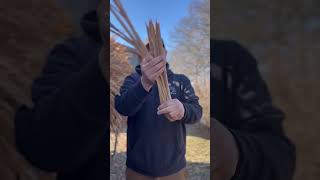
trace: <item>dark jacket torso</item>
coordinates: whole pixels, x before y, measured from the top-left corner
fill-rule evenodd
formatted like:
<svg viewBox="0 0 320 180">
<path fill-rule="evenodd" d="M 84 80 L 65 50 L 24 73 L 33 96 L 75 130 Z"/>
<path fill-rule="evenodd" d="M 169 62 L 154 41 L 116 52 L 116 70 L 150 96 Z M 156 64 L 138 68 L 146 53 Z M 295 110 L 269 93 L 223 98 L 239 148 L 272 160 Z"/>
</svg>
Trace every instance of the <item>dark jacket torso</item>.
<svg viewBox="0 0 320 180">
<path fill-rule="evenodd" d="M 185 115 L 180 121 L 171 122 L 162 115 L 157 115 L 157 109 L 160 105 L 159 94 L 157 86 L 153 86 L 150 92 L 146 92 L 143 88 L 140 80 L 141 74 L 138 66 L 136 72 L 126 78 L 120 90 L 120 94 L 115 97 L 115 105 L 118 112 L 125 116 L 128 116 L 128 124 L 127 135 L 128 139 L 127 150 L 127 166 L 131 169 L 142 174 L 153 177 L 159 177 L 171 175 L 179 171 L 186 166 L 185 151 L 186 153 L 186 129 L 185 124 L 195 123 L 200 121 L 202 114 L 202 109 L 190 81 L 186 76 L 173 73 L 170 69 L 168 72 L 168 79 L 171 97 L 178 100 L 183 103 L 185 110 Z"/>
</svg>

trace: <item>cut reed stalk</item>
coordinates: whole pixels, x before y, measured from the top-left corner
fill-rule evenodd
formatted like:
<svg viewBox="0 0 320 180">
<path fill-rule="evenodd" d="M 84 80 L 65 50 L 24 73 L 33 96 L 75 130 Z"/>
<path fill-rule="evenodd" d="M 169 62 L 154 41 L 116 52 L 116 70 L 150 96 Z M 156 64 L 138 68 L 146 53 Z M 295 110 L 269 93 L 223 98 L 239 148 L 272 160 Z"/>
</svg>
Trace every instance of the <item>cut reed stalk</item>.
<svg viewBox="0 0 320 180">
<path fill-rule="evenodd" d="M 122 31 L 111 23 L 110 24 L 110 31 L 131 45 L 136 49 L 136 53 L 138 53 L 142 60 L 149 54 L 156 58 L 166 52 L 163 46 L 163 42 L 161 36 L 161 31 L 159 22 L 154 23 L 150 20 L 146 27 L 148 35 L 149 45 L 149 51 L 136 31 L 122 4 L 120 0 L 112 0 L 113 3 L 110 4 L 110 9 L 115 18 L 119 23 L 121 27 L 124 31 Z M 156 81 L 157 83 L 160 101 L 161 104 L 166 101 L 171 99 L 170 91 L 168 83 L 167 70 L 165 69 L 164 71 Z"/>
</svg>

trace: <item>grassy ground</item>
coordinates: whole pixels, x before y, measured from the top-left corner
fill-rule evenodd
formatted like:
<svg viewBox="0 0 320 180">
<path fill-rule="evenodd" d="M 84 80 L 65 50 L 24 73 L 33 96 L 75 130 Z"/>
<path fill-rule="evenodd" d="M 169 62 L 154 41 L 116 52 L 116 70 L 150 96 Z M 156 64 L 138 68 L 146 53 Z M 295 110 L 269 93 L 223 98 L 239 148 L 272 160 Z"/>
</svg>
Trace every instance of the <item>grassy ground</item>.
<svg viewBox="0 0 320 180">
<path fill-rule="evenodd" d="M 209 129 L 200 124 L 191 126 L 187 126 L 187 151 L 186 155 L 188 163 L 187 168 L 189 175 L 190 180 L 210 180 L 210 146 L 209 133 Z M 116 155 L 111 158 L 110 165 L 111 165 L 110 170 L 110 180 L 125 180 L 124 175 L 125 170 L 126 152 L 126 133 L 121 133 L 119 137 L 119 143 L 117 147 L 117 151 Z M 110 146 L 110 152 L 114 148 L 112 143 Z M 114 135 L 111 135 L 111 143 L 114 139 Z"/>
</svg>

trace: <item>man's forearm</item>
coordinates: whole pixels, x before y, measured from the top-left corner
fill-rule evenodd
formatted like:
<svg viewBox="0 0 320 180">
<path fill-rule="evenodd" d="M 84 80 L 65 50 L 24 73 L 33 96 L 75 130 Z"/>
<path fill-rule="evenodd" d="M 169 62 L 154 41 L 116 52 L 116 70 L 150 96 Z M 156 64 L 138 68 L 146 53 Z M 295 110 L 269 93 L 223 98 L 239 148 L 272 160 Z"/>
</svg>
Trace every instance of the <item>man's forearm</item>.
<svg viewBox="0 0 320 180">
<path fill-rule="evenodd" d="M 137 112 L 141 107 L 145 100 L 149 92 L 145 90 L 141 82 L 140 78 L 137 80 L 129 76 L 130 77 L 127 77 L 120 91 L 120 95 L 115 96 L 115 107 L 117 111 L 121 114 L 125 116 L 130 116 Z"/>
<path fill-rule="evenodd" d="M 213 155 L 212 154 L 213 170 L 213 179 L 224 180 L 228 180 L 232 178 L 236 170 L 238 159 L 239 154 L 237 146 L 234 138 L 230 131 L 226 128 L 219 122 L 213 119 L 213 131 L 212 129 L 213 136 L 212 134 L 213 139 L 211 139 L 213 148 L 212 146 L 211 150 Z"/>
</svg>

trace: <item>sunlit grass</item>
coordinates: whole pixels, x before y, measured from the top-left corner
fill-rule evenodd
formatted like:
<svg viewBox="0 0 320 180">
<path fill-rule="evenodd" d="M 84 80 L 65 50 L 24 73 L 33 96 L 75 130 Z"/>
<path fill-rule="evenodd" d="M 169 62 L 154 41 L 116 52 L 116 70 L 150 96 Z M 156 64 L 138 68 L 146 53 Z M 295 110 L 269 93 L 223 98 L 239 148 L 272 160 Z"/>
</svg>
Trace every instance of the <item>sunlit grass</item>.
<svg viewBox="0 0 320 180">
<path fill-rule="evenodd" d="M 186 157 L 188 162 L 203 163 L 210 163 L 210 140 L 199 137 L 191 136 L 187 136 L 187 142 Z"/>
</svg>

